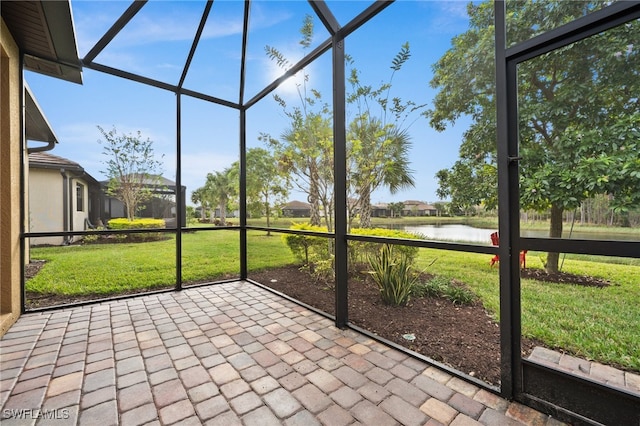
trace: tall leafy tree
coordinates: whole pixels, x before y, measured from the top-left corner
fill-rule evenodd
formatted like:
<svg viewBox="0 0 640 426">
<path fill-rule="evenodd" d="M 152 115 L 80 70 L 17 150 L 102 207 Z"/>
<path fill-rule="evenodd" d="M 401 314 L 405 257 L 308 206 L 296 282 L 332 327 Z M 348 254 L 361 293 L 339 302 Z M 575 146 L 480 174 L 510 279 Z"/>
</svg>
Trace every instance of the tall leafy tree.
<svg viewBox="0 0 640 426">
<path fill-rule="evenodd" d="M 614 210 L 627 210 L 640 203 L 640 161 L 637 155 L 640 131 L 640 65 L 639 46 L 640 22 L 634 21 L 518 65 L 518 80 L 520 167 L 520 203 L 523 208 L 550 212 L 550 237 L 562 237 L 563 211 L 577 208 L 582 202 L 599 194 L 610 194 Z M 492 209 L 497 205 L 496 186 L 496 138 L 493 3 L 468 4 L 469 30 L 452 40 L 452 46 L 433 66 L 434 75 L 430 85 L 438 90 L 433 107 L 427 114 L 433 127 L 441 131 L 464 115 L 473 120 L 460 145 L 460 158 L 451 169 L 438 172 L 439 194 L 451 196 L 452 204 L 465 207 L 475 203 Z M 508 2 L 508 40 L 524 41 L 541 32 L 552 29 L 608 4 L 604 1 L 558 1 L 536 2 Z M 551 273 L 558 270 L 559 253 L 548 253 L 546 267 Z"/>
<path fill-rule="evenodd" d="M 159 185 L 162 171 L 162 162 L 157 160 L 153 148 L 153 142 L 148 138 L 144 140 L 140 131 L 134 134 L 118 134 L 115 127 L 108 131 L 97 125 L 104 139 L 97 142 L 103 146 L 103 154 L 106 158 L 103 162 L 107 169 L 103 172 L 109 179 L 107 190 L 108 194 L 113 196 L 124 204 L 128 220 L 133 220 L 141 204 L 153 197 L 153 189 Z"/>
<path fill-rule="evenodd" d="M 300 101 L 299 105 L 289 106 L 284 99 L 276 95 L 274 98 L 290 121 L 290 127 L 283 132 L 279 139 L 263 133 L 259 138 L 266 143 L 273 152 L 282 172 L 292 176 L 291 183 L 307 195 L 307 200 L 311 206 L 311 214 L 310 221 L 312 225 L 319 226 L 323 217 L 328 230 L 333 230 L 333 137 L 331 112 L 327 104 L 323 102 L 321 92 L 307 87 L 308 75 L 304 73 L 302 83 L 296 85 L 297 93 Z M 300 44 L 304 50 L 309 49 L 313 36 L 313 18 L 307 14 L 300 30 L 302 37 Z M 292 65 L 276 47 L 265 46 L 266 55 L 285 71 Z"/>
<path fill-rule="evenodd" d="M 323 217 L 328 229 L 332 230 L 333 202 L 333 137 L 331 119 L 322 113 L 311 113 L 303 114 L 299 109 L 294 109 L 290 116 L 291 120 L 291 127 L 283 132 L 279 140 L 266 134 L 261 134 L 260 139 L 268 144 L 277 162 L 280 172 L 291 176 L 290 182 L 301 191 L 307 194 L 307 200 L 311 206 L 311 214 L 310 221 L 312 225 L 320 226 Z"/>
<path fill-rule="evenodd" d="M 255 147 L 248 150 L 246 155 L 247 171 L 246 181 L 247 201 L 247 205 L 258 205 L 260 210 L 266 217 L 268 228 L 270 225 L 270 220 L 273 215 L 273 208 L 274 204 L 285 202 L 288 195 L 288 186 L 287 177 L 280 172 L 277 162 L 271 153 L 267 149 Z M 237 171 L 239 167 L 239 163 L 235 162 L 232 167 Z"/>
</svg>

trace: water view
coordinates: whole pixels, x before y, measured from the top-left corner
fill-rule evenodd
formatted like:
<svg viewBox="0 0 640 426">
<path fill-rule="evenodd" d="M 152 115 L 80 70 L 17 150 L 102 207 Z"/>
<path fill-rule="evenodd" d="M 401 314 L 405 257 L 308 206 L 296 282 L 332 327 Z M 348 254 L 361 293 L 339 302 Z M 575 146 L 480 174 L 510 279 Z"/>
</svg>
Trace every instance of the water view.
<svg viewBox="0 0 640 426">
<path fill-rule="evenodd" d="M 397 229 L 403 229 L 404 231 L 414 233 L 422 236 L 426 240 L 449 241 L 455 241 L 491 245 L 491 240 L 490 235 L 498 229 L 476 228 L 468 225 L 460 224 L 447 224 L 439 225 L 434 225 L 398 226 Z M 573 231 L 566 230 L 563 234 L 564 238 L 598 240 L 615 240 L 636 241 L 640 239 L 640 233 L 593 232 Z M 548 230 L 521 230 L 521 237 L 540 238 L 548 238 Z"/>
<path fill-rule="evenodd" d="M 405 226 L 401 228 L 405 231 L 423 236 L 424 239 L 429 240 L 455 241 L 487 244 L 491 244 L 490 234 L 497 231 L 497 229 L 491 229 L 477 228 L 461 224 L 447 224 L 445 225 L 425 225 Z"/>
</svg>

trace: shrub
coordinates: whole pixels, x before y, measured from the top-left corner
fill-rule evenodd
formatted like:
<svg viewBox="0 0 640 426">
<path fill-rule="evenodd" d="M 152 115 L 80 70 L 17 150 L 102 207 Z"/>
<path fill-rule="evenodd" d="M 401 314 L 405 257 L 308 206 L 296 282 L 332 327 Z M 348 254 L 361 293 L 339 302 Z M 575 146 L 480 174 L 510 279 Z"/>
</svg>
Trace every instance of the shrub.
<svg viewBox="0 0 640 426">
<path fill-rule="evenodd" d="M 333 241 L 327 238 L 303 235 L 287 234 L 281 237 L 292 252 L 315 277 L 330 279 L 334 278 L 334 252 Z M 369 258 L 376 255 L 385 244 L 373 242 L 349 241 L 349 272 L 354 272 L 357 264 L 367 263 Z M 353 228 L 350 233 L 357 235 L 372 236 L 389 238 L 410 239 L 418 239 L 417 235 L 399 230 L 394 230 L 379 228 Z M 419 247 L 396 245 L 392 253 L 394 260 L 399 260 L 402 256 L 411 265 L 419 252 Z M 307 223 L 295 223 L 289 229 L 327 233 L 327 228 L 323 226 L 314 226 Z"/>
<path fill-rule="evenodd" d="M 281 237 L 285 243 L 297 258 L 306 265 L 309 265 L 313 260 L 314 254 L 318 254 L 323 250 L 326 243 L 326 238 L 296 234 L 286 234 Z M 298 230 L 320 232 L 327 232 L 327 227 L 314 226 L 307 223 L 295 223 L 289 228 L 293 230 Z"/>
<path fill-rule="evenodd" d="M 108 228 L 115 230 L 154 229 L 164 228 L 166 225 L 164 219 L 157 219 L 143 218 L 135 219 L 130 221 L 125 218 L 116 218 L 108 221 Z M 155 241 L 164 239 L 164 234 L 157 232 L 148 232 L 150 233 L 121 234 L 115 236 L 114 240 L 121 242 L 132 242 Z"/>
<path fill-rule="evenodd" d="M 159 219 L 143 218 L 135 219 L 130 221 L 125 218 L 116 218 L 108 221 L 108 228 L 116 230 L 145 229 L 162 228 L 166 227 L 164 219 Z"/>
<path fill-rule="evenodd" d="M 445 294 L 446 290 L 450 285 L 448 280 L 444 278 L 440 277 L 434 277 L 426 282 L 417 284 L 414 288 L 412 294 L 417 297 L 441 297 Z"/>
<path fill-rule="evenodd" d="M 367 262 L 370 257 L 377 254 L 381 249 L 384 244 L 380 243 L 359 241 L 350 241 L 349 259 L 350 271 L 354 268 L 357 263 L 362 263 Z M 419 238 L 417 235 L 403 231 L 397 230 L 378 228 L 352 228 L 351 233 L 355 235 L 385 237 L 383 238 L 415 239 Z M 419 248 L 411 246 L 394 245 L 393 256 L 402 256 L 406 257 L 409 263 L 413 263 L 419 252 Z"/>
<path fill-rule="evenodd" d="M 82 237 L 82 244 L 92 244 L 96 243 L 101 240 L 104 237 L 100 235 L 86 235 Z M 97 226 L 95 230 L 99 231 L 103 231 L 107 229 L 106 228 L 101 226 Z"/>
<path fill-rule="evenodd" d="M 451 301 L 455 304 L 466 305 L 473 303 L 476 298 L 475 294 L 463 286 L 455 284 L 453 281 L 442 277 L 435 277 L 424 283 L 417 284 L 413 287 L 412 294 L 417 297 L 442 297 Z"/>
<path fill-rule="evenodd" d="M 330 280 L 334 279 L 334 253 L 333 242 L 330 238 L 326 238 L 313 236 L 292 234 L 284 234 L 282 239 L 292 252 L 316 278 L 320 278 Z M 314 226 L 307 223 L 295 223 L 289 229 L 327 233 L 327 228 L 320 226 Z"/>
<path fill-rule="evenodd" d="M 417 276 L 411 269 L 411 261 L 406 253 L 401 251 L 394 252 L 398 247 L 388 244 L 384 244 L 377 254 L 369 257 L 369 264 L 373 270 L 369 272 L 378 286 L 382 299 L 385 303 L 397 306 L 404 305 L 409 301 L 413 288 L 417 281 Z"/>
<path fill-rule="evenodd" d="M 448 290 L 444 296 L 455 304 L 467 305 L 473 303 L 476 298 L 475 294 L 469 290 L 461 286 L 453 284 L 449 286 Z"/>
</svg>

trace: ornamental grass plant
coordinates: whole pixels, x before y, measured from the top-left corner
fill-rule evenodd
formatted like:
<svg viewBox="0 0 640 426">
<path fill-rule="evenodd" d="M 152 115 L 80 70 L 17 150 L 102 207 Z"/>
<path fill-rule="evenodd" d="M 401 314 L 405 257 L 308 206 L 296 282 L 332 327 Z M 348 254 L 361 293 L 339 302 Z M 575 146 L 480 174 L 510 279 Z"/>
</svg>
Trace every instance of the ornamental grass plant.
<svg viewBox="0 0 640 426">
<path fill-rule="evenodd" d="M 371 268 L 370 274 L 378 286 L 383 301 L 388 304 L 396 306 L 405 305 L 409 300 L 413 289 L 417 281 L 417 275 L 412 270 L 411 261 L 408 255 L 403 251 L 394 252 L 394 245 L 383 244 L 378 253 L 369 257 L 368 261 Z"/>
</svg>

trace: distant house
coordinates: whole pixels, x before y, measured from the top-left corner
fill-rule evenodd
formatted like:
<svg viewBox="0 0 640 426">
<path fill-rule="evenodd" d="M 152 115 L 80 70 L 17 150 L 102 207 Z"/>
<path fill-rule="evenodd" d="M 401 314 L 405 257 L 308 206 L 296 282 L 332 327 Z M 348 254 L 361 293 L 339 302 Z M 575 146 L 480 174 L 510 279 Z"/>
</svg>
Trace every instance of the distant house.
<svg viewBox="0 0 640 426">
<path fill-rule="evenodd" d="M 282 213 L 284 217 L 310 217 L 311 213 L 311 205 L 303 202 L 294 200 L 287 203 L 282 207 Z"/>
<path fill-rule="evenodd" d="M 371 206 L 371 217 L 391 217 L 392 213 L 389 207 L 388 203 L 378 203 Z"/>
<path fill-rule="evenodd" d="M 28 215 L 27 219 L 30 233 L 47 232 L 66 232 L 87 230 L 91 224 L 97 223 L 100 217 L 100 203 L 101 195 L 100 184 L 76 162 L 44 152 L 33 152 L 28 155 L 29 171 L 28 176 Z M 72 242 L 73 237 L 35 237 L 30 239 L 30 245 L 60 245 Z"/>
<path fill-rule="evenodd" d="M 139 217 L 146 218 L 164 219 L 167 227 L 175 227 L 177 214 L 176 209 L 176 182 L 160 176 L 153 176 L 143 181 L 147 187 L 153 194 L 149 200 L 139 206 L 139 211 L 135 214 Z M 108 179 L 100 182 L 103 194 L 102 216 L 106 223 L 108 219 L 127 217 L 125 207 L 123 202 L 112 196 L 108 195 Z M 186 187 L 182 185 L 182 226 L 186 226 Z"/>
<path fill-rule="evenodd" d="M 403 202 L 404 206 L 402 213 L 403 216 L 437 216 L 437 209 L 433 206 L 425 203 L 421 201 L 413 200 L 408 200 Z"/>
</svg>

